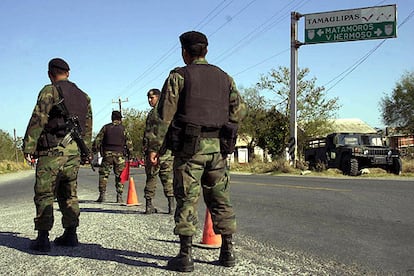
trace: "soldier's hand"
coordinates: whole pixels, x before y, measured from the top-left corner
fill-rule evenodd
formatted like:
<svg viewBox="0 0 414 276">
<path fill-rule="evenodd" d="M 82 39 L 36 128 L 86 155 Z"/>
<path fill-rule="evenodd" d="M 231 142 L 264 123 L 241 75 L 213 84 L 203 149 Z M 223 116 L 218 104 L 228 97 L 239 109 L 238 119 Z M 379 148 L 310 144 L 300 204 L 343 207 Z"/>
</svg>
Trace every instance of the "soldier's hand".
<svg viewBox="0 0 414 276">
<path fill-rule="evenodd" d="M 25 153 L 24 155 L 26 160 L 29 162 L 31 162 L 33 158 L 33 155 L 29 153 Z"/>
<path fill-rule="evenodd" d="M 151 164 L 151 165 L 155 166 L 157 165 L 159 160 L 158 159 L 159 156 L 158 153 L 154 152 L 149 152 L 149 160 Z"/>
</svg>

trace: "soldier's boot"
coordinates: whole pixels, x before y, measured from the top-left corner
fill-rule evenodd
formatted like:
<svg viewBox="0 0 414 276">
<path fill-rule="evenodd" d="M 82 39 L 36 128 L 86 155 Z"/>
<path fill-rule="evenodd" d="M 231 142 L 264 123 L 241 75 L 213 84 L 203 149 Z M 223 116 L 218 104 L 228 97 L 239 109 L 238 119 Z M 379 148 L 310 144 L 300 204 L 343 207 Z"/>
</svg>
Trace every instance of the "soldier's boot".
<svg viewBox="0 0 414 276">
<path fill-rule="evenodd" d="M 190 272 L 194 271 L 194 262 L 192 256 L 192 236 L 184 236 L 180 235 L 180 250 L 177 256 L 169 260 L 167 266 L 170 269 L 175 271 L 186 272 Z"/>
<path fill-rule="evenodd" d="M 145 214 L 150 214 L 157 213 L 157 209 L 152 205 L 152 199 L 148 198 L 146 200 L 146 207 Z"/>
<path fill-rule="evenodd" d="M 232 235 L 230 234 L 228 235 L 222 235 L 222 244 L 220 250 L 219 260 L 219 264 L 226 267 L 231 267 L 235 266 L 236 260 L 234 253 L 233 245 L 232 240 Z"/>
<path fill-rule="evenodd" d="M 172 214 L 174 213 L 175 205 L 175 201 L 173 196 L 169 196 L 168 199 L 168 214 Z"/>
<path fill-rule="evenodd" d="M 100 192 L 98 199 L 95 201 L 101 203 L 105 201 L 105 192 Z"/>
<path fill-rule="evenodd" d="M 51 247 L 49 239 L 49 231 L 45 230 L 40 230 L 39 229 L 37 238 L 31 242 L 30 247 L 30 249 L 42 252 L 49 252 L 51 249 Z"/>
<path fill-rule="evenodd" d="M 59 237 L 54 240 L 54 243 L 59 246 L 65 246 L 74 247 L 79 245 L 78 238 L 76 231 L 76 227 L 68 227 L 70 228 L 66 228 L 62 236 Z"/>
<path fill-rule="evenodd" d="M 124 203 L 122 196 L 122 193 L 119 193 L 118 191 L 117 196 L 116 203 Z"/>
</svg>

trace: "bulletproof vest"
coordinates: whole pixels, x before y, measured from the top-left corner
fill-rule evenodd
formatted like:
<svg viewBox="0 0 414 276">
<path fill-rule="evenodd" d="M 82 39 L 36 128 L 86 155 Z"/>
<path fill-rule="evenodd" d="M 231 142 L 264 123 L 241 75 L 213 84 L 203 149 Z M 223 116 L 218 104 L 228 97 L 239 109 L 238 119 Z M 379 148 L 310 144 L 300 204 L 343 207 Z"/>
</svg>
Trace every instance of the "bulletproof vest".
<svg viewBox="0 0 414 276">
<path fill-rule="evenodd" d="M 205 64 L 192 64 L 179 69 L 179 73 L 184 76 L 184 89 L 180 94 L 177 111 L 174 118 L 177 122 L 184 123 L 190 123 L 201 126 L 218 128 L 228 122 L 229 112 L 229 105 L 230 83 L 228 75 L 219 68 L 213 65 Z"/>
<path fill-rule="evenodd" d="M 102 145 L 104 151 L 108 151 L 123 152 L 125 143 L 124 126 L 120 124 L 119 125 L 115 125 L 111 123 L 112 124 L 107 124 L 105 127 L 105 132 L 103 140 Z"/>
<path fill-rule="evenodd" d="M 67 80 L 65 80 L 56 82 L 56 86 L 60 86 L 64 102 L 70 116 L 77 116 L 79 120 L 79 124 L 82 130 L 82 134 L 84 135 L 86 121 L 86 117 L 88 113 L 88 100 L 86 94 L 73 83 Z M 68 132 L 65 120 L 60 109 L 54 105 L 49 113 L 49 119 L 47 124 L 45 125 L 41 140 L 38 145 L 38 149 L 45 149 L 57 146 L 59 144 L 60 138 L 64 137 Z"/>
</svg>

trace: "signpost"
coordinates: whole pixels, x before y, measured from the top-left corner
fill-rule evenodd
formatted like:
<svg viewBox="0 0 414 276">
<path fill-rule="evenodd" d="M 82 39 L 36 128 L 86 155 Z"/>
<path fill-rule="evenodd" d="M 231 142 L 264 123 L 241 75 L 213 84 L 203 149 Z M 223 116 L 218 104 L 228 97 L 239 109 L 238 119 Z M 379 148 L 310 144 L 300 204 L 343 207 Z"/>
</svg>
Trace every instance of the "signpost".
<svg viewBox="0 0 414 276">
<path fill-rule="evenodd" d="M 316 13 L 304 15 L 305 19 L 305 44 L 309 44 L 335 42 L 362 40 L 379 39 L 392 38 L 396 37 L 396 5 L 381 6 L 328 12 L 320 13 Z"/>
<path fill-rule="evenodd" d="M 303 15 L 296 12 L 291 12 L 291 51 L 290 74 L 290 129 L 289 152 L 293 166 L 296 167 L 297 153 L 297 107 L 296 109 L 297 84 L 298 50 L 301 45 L 308 44 L 338 42 L 362 40 L 393 38 L 397 36 L 396 5 L 387 5 L 385 6 L 379 6 L 355 9 L 316 13 Z M 297 36 L 298 22 L 301 17 L 305 17 L 305 43 L 299 42 Z"/>
</svg>

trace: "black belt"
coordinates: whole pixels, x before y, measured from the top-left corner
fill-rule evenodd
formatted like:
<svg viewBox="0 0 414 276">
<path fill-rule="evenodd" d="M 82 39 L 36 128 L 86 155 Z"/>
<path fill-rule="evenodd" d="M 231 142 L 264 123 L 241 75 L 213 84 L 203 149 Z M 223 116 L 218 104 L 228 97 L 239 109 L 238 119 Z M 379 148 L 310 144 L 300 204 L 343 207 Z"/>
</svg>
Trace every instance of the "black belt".
<svg viewBox="0 0 414 276">
<path fill-rule="evenodd" d="M 43 156 L 56 157 L 63 156 L 63 152 L 62 152 L 57 149 L 50 150 L 52 149 L 48 150 L 35 152 L 37 153 L 37 156 Z"/>
<path fill-rule="evenodd" d="M 219 138 L 220 136 L 220 129 L 216 128 L 214 128 L 202 127 L 200 137 L 205 138 Z"/>
</svg>

